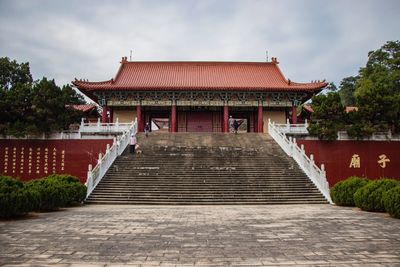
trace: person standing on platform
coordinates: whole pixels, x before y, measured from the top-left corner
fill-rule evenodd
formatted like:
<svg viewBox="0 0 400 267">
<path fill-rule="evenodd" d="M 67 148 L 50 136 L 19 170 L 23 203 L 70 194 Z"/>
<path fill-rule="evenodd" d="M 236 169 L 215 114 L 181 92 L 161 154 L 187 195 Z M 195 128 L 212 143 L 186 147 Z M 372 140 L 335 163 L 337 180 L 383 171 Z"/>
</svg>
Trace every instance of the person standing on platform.
<svg viewBox="0 0 400 267">
<path fill-rule="evenodd" d="M 231 115 L 229 118 L 229 132 L 233 133 L 232 132 L 234 131 L 233 126 L 234 120 Z"/>
<path fill-rule="evenodd" d="M 144 130 L 145 132 L 145 136 L 148 137 L 150 131 L 150 127 L 149 123 L 146 123 Z"/>
<path fill-rule="evenodd" d="M 130 140 L 130 153 L 133 154 L 135 153 L 135 149 L 137 142 L 136 135 L 134 134 L 132 134 Z"/>
<path fill-rule="evenodd" d="M 235 135 L 236 134 L 238 133 L 239 124 L 237 120 L 234 120 L 233 125 Z"/>
</svg>

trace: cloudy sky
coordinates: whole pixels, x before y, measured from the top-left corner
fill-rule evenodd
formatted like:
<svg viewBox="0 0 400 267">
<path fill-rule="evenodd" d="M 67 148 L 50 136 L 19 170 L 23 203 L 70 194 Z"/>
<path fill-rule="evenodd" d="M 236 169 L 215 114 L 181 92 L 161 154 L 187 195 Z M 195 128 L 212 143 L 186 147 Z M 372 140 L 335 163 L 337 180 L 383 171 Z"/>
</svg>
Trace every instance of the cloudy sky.
<svg viewBox="0 0 400 267">
<path fill-rule="evenodd" d="M 267 49 L 269 57 L 278 57 L 281 69 L 286 77 L 294 81 L 303 82 L 319 79 L 326 79 L 338 84 L 343 77 L 357 74 L 359 67 L 365 65 L 368 51 L 377 49 L 387 41 L 400 39 L 400 0 L 394 0 L 231 0 L 131 0 L 112 1 L 102 0 L 0 0 L 0 57 L 6 56 L 21 62 L 29 62 L 35 79 L 43 77 L 54 78 L 59 85 L 68 83 L 75 78 L 84 78 L 93 81 L 108 80 L 116 74 L 122 56 L 128 56 L 133 49 L 133 60 L 173 61 L 265 61 Z"/>
</svg>

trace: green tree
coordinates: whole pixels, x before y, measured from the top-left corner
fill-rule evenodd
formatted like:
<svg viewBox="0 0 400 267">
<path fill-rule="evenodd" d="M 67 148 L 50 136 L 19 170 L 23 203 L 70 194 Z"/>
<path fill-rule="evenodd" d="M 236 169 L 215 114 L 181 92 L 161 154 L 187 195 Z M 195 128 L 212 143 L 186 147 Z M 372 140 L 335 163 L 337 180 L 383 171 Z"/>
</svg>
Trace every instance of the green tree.
<svg viewBox="0 0 400 267">
<path fill-rule="evenodd" d="M 32 108 L 32 88 L 30 84 L 23 84 L 19 83 L 11 88 L 6 92 L 6 106 L 4 112 L 6 117 L 3 122 L 5 123 L 6 127 L 6 131 L 5 133 L 16 136 L 23 136 L 29 133 L 31 126 L 35 122 L 34 115 Z"/>
<path fill-rule="evenodd" d="M 81 94 L 78 94 L 68 83 L 67 85 L 63 85 L 62 89 L 62 93 L 64 98 L 64 102 L 67 103 L 76 105 L 85 104 L 86 102 Z"/>
<path fill-rule="evenodd" d="M 2 57 L 0 60 L 0 87 L 4 90 L 8 90 L 14 86 L 18 84 L 30 84 L 33 82 L 32 77 L 30 70 L 29 63 L 18 63 L 14 60 L 12 61 L 7 57 Z"/>
<path fill-rule="evenodd" d="M 352 77 L 354 76 L 348 76 L 350 77 L 343 78 L 340 84 L 340 88 L 339 93 L 343 106 L 355 106 L 356 102 L 354 95 L 354 93 L 356 89 L 356 83 L 358 79 L 358 76 Z"/>
<path fill-rule="evenodd" d="M 78 122 L 83 113 L 72 108 L 71 104 L 77 103 L 78 99 L 72 92 L 76 94 L 73 90 L 69 91 L 65 86 L 63 91 L 56 85 L 54 80 L 49 80 L 45 77 L 33 86 L 33 92 L 32 103 L 35 116 L 34 120 L 35 120 L 34 128 L 30 129 L 34 132 L 43 133 L 50 133 L 54 131 L 65 130 L 68 128 L 71 123 Z"/>
<path fill-rule="evenodd" d="M 400 41 L 389 41 L 378 50 L 369 52 L 366 67 L 360 69 L 359 74 L 359 78 L 356 84 L 356 89 L 354 94 L 361 118 L 364 123 L 372 125 L 374 131 L 384 131 L 391 129 L 395 132 L 399 132 L 400 128 Z"/>
<path fill-rule="evenodd" d="M 83 112 L 73 109 L 72 105 L 85 103 L 83 98 L 74 91 L 69 85 L 65 85 L 62 89 L 55 84 L 54 80 L 48 80 L 46 77 L 33 83 L 29 68 L 29 63 L 24 63 L 18 64 L 15 60 L 11 61 L 7 58 L 0 58 L 0 134 L 7 135 L 22 136 L 34 133 L 48 133 L 68 129 L 70 123 L 79 122 Z"/>
<path fill-rule="evenodd" d="M 337 139 L 337 135 L 338 131 L 344 129 L 345 123 L 345 110 L 341 102 L 340 96 L 338 92 L 332 92 L 325 95 L 321 94 L 313 97 L 312 100 L 312 107 L 314 111 L 311 116 L 311 123 L 308 129 L 311 135 L 318 136 L 319 139 L 328 140 L 333 140 Z"/>
</svg>

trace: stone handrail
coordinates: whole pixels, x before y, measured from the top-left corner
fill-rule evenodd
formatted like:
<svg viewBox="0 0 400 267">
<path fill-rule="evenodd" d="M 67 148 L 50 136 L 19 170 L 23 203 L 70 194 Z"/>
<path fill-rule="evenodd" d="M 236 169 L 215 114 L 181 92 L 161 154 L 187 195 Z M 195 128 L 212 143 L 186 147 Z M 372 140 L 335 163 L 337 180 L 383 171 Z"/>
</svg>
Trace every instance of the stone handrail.
<svg viewBox="0 0 400 267">
<path fill-rule="evenodd" d="M 88 169 L 86 185 L 87 187 L 87 193 L 86 198 L 90 195 L 109 169 L 117 157 L 121 155 L 129 143 L 131 134 L 136 134 L 137 130 L 137 120 L 136 122 L 131 123 L 129 129 L 120 136 L 114 139 L 112 146 L 108 145 L 105 153 L 103 156 L 100 152 L 97 164 L 93 169 L 91 164 L 89 164 Z"/>
<path fill-rule="evenodd" d="M 83 118 L 82 120 L 79 129 L 79 133 L 107 133 L 120 132 L 124 132 L 130 129 L 132 123 L 119 123 L 119 119 L 117 118 L 115 123 L 102 123 L 101 124 L 100 119 L 99 117 L 97 123 L 84 123 Z"/>
<path fill-rule="evenodd" d="M 290 124 L 288 119 L 286 123 L 286 124 L 275 124 L 275 127 L 278 128 L 279 131 L 286 134 L 297 134 L 308 135 L 309 133 L 307 129 L 309 125 L 306 119 L 304 124 Z"/>
<path fill-rule="evenodd" d="M 330 195 L 329 185 L 326 176 L 324 165 L 322 163 L 320 169 L 315 163 L 312 153 L 309 158 L 305 152 L 303 144 L 300 148 L 297 144 L 296 140 L 291 138 L 292 137 L 287 138 L 285 133 L 281 132 L 277 126 L 269 120 L 268 125 L 268 131 L 270 135 L 279 145 L 285 152 L 288 155 L 294 159 L 300 167 L 319 190 L 327 200 L 331 204 L 333 204 Z"/>
</svg>

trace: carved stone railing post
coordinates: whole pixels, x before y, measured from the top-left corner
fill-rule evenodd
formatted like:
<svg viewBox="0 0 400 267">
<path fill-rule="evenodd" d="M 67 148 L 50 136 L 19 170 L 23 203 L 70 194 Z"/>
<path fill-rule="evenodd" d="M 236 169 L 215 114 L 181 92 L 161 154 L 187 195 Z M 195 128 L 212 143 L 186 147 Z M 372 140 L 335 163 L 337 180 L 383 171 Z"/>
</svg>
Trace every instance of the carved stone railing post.
<svg viewBox="0 0 400 267">
<path fill-rule="evenodd" d="M 92 164 L 89 164 L 88 166 L 87 179 L 86 184 L 87 188 L 87 192 L 86 196 L 87 198 L 92 191 L 93 187 L 93 177 L 92 168 Z"/>
</svg>

